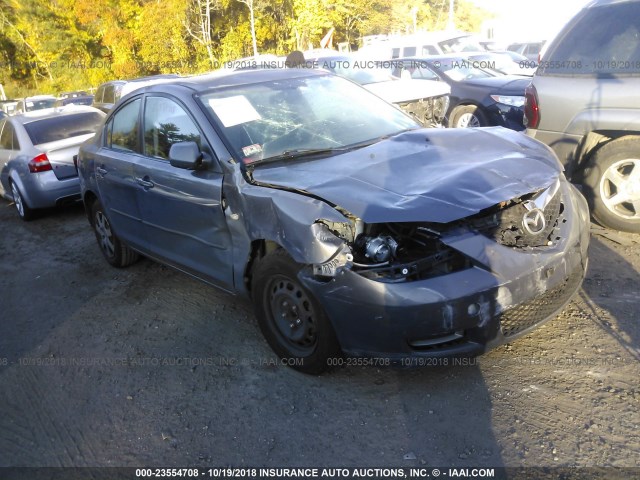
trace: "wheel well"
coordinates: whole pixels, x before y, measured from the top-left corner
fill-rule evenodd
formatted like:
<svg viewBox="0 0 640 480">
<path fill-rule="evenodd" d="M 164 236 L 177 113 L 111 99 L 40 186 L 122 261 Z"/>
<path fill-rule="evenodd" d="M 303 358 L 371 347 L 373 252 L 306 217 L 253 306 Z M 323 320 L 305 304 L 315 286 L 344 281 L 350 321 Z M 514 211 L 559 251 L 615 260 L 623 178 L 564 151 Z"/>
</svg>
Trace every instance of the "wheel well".
<svg viewBox="0 0 640 480">
<path fill-rule="evenodd" d="M 272 252 L 283 247 L 274 241 L 261 239 L 251 241 L 249 257 L 244 272 L 244 281 L 247 292 L 251 295 L 251 290 L 253 275 L 256 266 L 263 257 Z"/>
<path fill-rule="evenodd" d="M 640 132 L 632 131 L 593 131 L 586 135 L 580 145 L 576 157 L 576 163 L 578 176 L 581 177 L 580 173 L 583 169 L 584 166 L 589 164 L 594 154 L 605 145 L 611 142 L 627 136 L 632 137 L 640 137 Z"/>
<path fill-rule="evenodd" d="M 91 213 L 92 207 L 96 200 L 97 200 L 97 196 L 91 191 L 87 191 L 83 198 L 83 202 L 85 210 L 86 215 L 91 225 L 93 224 Z"/>
<path fill-rule="evenodd" d="M 450 122 L 458 109 L 463 108 L 468 106 L 472 106 L 480 110 L 483 114 L 481 105 L 474 102 L 470 100 L 464 100 L 457 104 L 453 107 L 451 109 L 447 119 L 447 125 L 450 126 Z"/>
</svg>

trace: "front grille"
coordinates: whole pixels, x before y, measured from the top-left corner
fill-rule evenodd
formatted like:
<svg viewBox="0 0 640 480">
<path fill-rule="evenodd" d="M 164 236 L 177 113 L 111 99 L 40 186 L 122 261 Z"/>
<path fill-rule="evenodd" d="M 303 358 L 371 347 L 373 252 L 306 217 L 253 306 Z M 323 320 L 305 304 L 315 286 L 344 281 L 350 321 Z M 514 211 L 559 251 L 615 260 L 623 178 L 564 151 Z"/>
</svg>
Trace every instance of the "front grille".
<svg viewBox="0 0 640 480">
<path fill-rule="evenodd" d="M 528 211 L 525 200 L 488 213 L 485 212 L 469 219 L 471 226 L 481 233 L 493 239 L 500 244 L 511 247 L 541 247 L 548 246 L 556 240 L 556 232 L 563 209 L 561 193 L 559 189 L 543 209 L 546 227 L 540 232 L 533 234 L 526 231 L 523 224 L 524 218 Z"/>
<path fill-rule="evenodd" d="M 571 297 L 580 283 L 582 278 L 582 271 L 579 266 L 564 282 L 539 296 L 527 302 L 502 312 L 499 318 L 502 332 L 505 337 L 510 337 L 524 331 L 545 320 L 565 304 Z"/>
</svg>

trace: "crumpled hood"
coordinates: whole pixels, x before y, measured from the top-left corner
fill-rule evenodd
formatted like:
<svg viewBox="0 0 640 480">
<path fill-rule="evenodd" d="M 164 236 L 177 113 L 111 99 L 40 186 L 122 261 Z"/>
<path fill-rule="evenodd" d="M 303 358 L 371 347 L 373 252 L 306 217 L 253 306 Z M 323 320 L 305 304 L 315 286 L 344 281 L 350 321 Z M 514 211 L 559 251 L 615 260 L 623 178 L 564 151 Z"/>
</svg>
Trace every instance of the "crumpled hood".
<svg viewBox="0 0 640 480">
<path fill-rule="evenodd" d="M 364 148 L 327 158 L 307 160 L 294 160 L 256 166 L 253 172 L 254 181 L 307 191 L 345 209 L 368 223 L 395 222 L 434 222 L 445 223 L 466 217 L 499 203 L 549 186 L 561 175 L 562 167 L 548 148 L 523 134 L 499 127 L 474 129 L 423 129 L 404 133 Z"/>
<path fill-rule="evenodd" d="M 400 80 L 392 80 L 384 82 L 379 82 L 362 85 L 363 87 L 390 103 L 401 103 L 419 100 L 425 98 L 432 98 L 450 94 L 451 90 L 450 86 L 443 82 L 427 80 L 404 79 Z"/>
</svg>

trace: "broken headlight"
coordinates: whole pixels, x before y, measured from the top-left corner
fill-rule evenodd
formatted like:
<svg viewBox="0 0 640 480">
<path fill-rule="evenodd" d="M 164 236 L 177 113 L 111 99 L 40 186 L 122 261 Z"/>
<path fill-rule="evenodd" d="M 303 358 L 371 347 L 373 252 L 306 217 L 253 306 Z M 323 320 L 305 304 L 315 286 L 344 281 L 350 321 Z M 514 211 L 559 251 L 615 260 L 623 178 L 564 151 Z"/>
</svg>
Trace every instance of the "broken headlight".
<svg viewBox="0 0 640 480">
<path fill-rule="evenodd" d="M 471 263 L 467 257 L 442 243 L 437 232 L 427 226 L 419 224 L 382 224 L 378 225 L 367 225 L 364 232 L 357 237 L 353 247 L 353 267 L 359 274 L 374 280 L 392 282 L 415 281 L 444 275 L 470 267 Z"/>
</svg>

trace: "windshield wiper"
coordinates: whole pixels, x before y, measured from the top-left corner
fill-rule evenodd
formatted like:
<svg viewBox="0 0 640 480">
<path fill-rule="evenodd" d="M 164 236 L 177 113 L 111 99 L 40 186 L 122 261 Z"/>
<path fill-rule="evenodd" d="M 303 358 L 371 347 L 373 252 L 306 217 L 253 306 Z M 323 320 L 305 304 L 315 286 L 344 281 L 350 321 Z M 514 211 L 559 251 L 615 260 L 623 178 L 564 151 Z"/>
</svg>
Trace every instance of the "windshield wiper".
<svg viewBox="0 0 640 480">
<path fill-rule="evenodd" d="M 333 155 L 347 152 L 366 147 L 395 136 L 410 131 L 419 129 L 421 127 L 413 127 L 369 140 L 363 142 L 342 147 L 329 148 L 307 149 L 296 149 L 286 150 L 277 155 L 248 163 L 246 167 L 255 167 L 256 165 L 280 161 L 287 160 L 307 158 L 326 155 Z"/>
<path fill-rule="evenodd" d="M 307 149 L 295 149 L 287 150 L 278 155 L 266 158 L 252 163 L 251 166 L 255 166 L 257 164 L 262 164 L 286 160 L 308 158 L 317 156 L 332 155 L 342 153 L 366 146 L 366 144 L 359 144 L 355 146 L 329 148 Z"/>
</svg>

